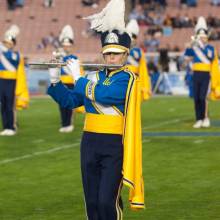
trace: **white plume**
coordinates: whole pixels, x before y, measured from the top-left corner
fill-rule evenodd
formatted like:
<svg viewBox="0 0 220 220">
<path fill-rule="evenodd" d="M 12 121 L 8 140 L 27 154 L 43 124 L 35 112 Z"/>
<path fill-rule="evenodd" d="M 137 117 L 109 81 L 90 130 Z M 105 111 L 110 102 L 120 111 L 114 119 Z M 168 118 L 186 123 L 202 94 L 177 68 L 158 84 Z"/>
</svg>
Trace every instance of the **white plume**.
<svg viewBox="0 0 220 220">
<path fill-rule="evenodd" d="M 195 32 L 196 34 L 199 29 L 203 29 L 208 30 L 207 24 L 205 18 L 201 16 L 198 18 L 198 19 L 197 23 L 195 27 Z"/>
<path fill-rule="evenodd" d="M 7 40 L 12 38 L 16 38 L 20 32 L 20 30 L 18 26 L 16 25 L 12 25 L 5 33 L 5 40 Z"/>
<path fill-rule="evenodd" d="M 112 31 L 113 29 L 117 29 L 118 31 L 123 32 L 125 31 L 125 23 L 124 19 L 125 9 L 125 4 L 124 0 L 111 0 L 101 12 L 84 18 L 90 20 L 91 24 L 91 29 L 95 30 L 99 32 Z"/>
<path fill-rule="evenodd" d="M 59 41 L 62 42 L 63 39 L 68 38 L 72 40 L 74 40 L 74 33 L 72 27 L 69 25 L 65 25 L 67 26 L 63 26 L 65 27 L 63 28 L 59 37 Z"/>
<path fill-rule="evenodd" d="M 136 35 L 137 37 L 139 33 L 140 28 L 139 30 L 139 24 L 138 26 L 137 20 L 133 19 L 131 19 L 127 25 L 126 28 L 127 33 L 131 36 L 132 36 L 132 34 Z"/>
</svg>

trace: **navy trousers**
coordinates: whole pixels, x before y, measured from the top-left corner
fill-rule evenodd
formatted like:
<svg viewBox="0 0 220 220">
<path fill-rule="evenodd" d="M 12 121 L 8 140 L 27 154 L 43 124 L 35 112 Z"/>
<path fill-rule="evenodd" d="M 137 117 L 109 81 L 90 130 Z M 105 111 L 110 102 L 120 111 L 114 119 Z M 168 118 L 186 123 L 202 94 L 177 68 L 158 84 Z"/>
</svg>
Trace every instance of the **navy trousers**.
<svg viewBox="0 0 220 220">
<path fill-rule="evenodd" d="M 16 80 L 0 79 L 0 97 L 1 109 L 1 113 L 3 129 L 10 129 L 14 130 L 15 129 L 14 116 L 14 110 L 15 96 L 15 92 Z"/>
<path fill-rule="evenodd" d="M 207 72 L 194 72 L 193 77 L 193 84 L 194 102 L 195 110 L 196 120 L 202 120 L 205 118 L 206 106 L 206 100 L 209 87 L 210 78 L 210 74 Z"/>
<path fill-rule="evenodd" d="M 61 121 L 62 127 L 70 126 L 72 124 L 72 120 L 73 110 L 65 108 L 63 108 L 60 106 L 59 105 L 60 115 L 61 117 Z M 72 84 L 66 84 L 64 85 L 70 89 L 73 89 L 74 85 Z"/>
<path fill-rule="evenodd" d="M 89 132 L 84 132 L 82 139 L 81 146 L 81 167 L 83 184 L 88 220 L 115 220 L 122 219 L 122 201 L 120 195 L 121 188 L 122 184 L 122 174 L 123 152 L 122 137 L 121 135 L 107 134 L 101 134 Z"/>
</svg>

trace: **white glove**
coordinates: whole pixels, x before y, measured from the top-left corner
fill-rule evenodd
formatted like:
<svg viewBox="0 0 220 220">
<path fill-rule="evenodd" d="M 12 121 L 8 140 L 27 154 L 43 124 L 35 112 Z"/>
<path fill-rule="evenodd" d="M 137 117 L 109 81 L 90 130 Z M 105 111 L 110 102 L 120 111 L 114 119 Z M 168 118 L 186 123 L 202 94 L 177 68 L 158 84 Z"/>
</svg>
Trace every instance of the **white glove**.
<svg viewBox="0 0 220 220">
<path fill-rule="evenodd" d="M 80 67 L 79 60 L 77 59 L 69 59 L 68 61 L 67 59 L 67 64 L 68 74 L 72 76 L 76 82 L 81 76 L 80 71 Z"/>
<path fill-rule="evenodd" d="M 53 84 L 58 83 L 60 80 L 60 68 L 49 68 L 50 81 L 52 85 Z"/>
</svg>

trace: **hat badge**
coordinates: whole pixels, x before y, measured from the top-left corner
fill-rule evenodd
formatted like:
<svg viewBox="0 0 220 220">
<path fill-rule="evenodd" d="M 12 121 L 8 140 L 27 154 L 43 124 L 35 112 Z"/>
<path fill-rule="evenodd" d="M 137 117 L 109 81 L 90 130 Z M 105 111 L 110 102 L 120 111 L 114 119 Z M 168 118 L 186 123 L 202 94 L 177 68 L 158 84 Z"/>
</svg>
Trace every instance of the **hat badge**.
<svg viewBox="0 0 220 220">
<path fill-rule="evenodd" d="M 116 34 L 112 32 L 108 34 L 105 39 L 105 43 L 112 44 L 116 44 L 114 43 L 118 44 L 119 43 L 119 39 L 117 35 L 118 34 Z"/>
<path fill-rule="evenodd" d="M 200 30 L 199 33 L 204 34 L 205 34 L 205 31 L 204 30 Z"/>
</svg>

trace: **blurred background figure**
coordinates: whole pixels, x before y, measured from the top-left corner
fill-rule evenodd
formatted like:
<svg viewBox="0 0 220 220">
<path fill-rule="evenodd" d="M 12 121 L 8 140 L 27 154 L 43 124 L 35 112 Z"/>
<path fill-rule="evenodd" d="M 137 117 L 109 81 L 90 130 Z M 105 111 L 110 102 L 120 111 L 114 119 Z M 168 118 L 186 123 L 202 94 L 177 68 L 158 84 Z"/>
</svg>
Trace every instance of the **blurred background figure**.
<svg viewBox="0 0 220 220">
<path fill-rule="evenodd" d="M 59 37 L 59 41 L 61 45 L 61 48 L 54 52 L 55 57 L 61 62 L 65 62 L 69 59 L 79 59 L 74 55 L 73 54 L 74 36 L 74 32 L 71 26 L 70 25 L 66 25 L 62 30 L 60 35 Z M 62 108 L 60 105 L 59 107 L 61 119 L 61 127 L 58 132 L 64 133 L 68 133 L 73 131 L 74 130 L 74 126 L 72 125 L 73 121 L 73 110 L 71 109 Z M 68 70 L 66 67 L 62 67 L 61 70 L 61 80 L 64 85 L 69 89 L 73 89 L 74 85 L 74 80 L 72 76 L 68 74 Z"/>
<path fill-rule="evenodd" d="M 44 0 L 44 6 L 47 7 L 53 7 L 54 5 L 54 0 Z"/>
<path fill-rule="evenodd" d="M 149 73 L 148 75 L 147 64 L 145 54 L 143 50 L 139 47 L 138 48 L 137 41 L 138 35 L 140 30 L 137 22 L 135 19 L 131 19 L 127 25 L 126 28 L 127 33 L 130 35 L 132 41 L 131 46 L 130 53 L 128 57 L 128 61 L 127 61 L 132 72 L 139 76 L 139 77 L 141 84 L 141 91 L 143 100 L 147 100 L 150 98 L 151 94 L 151 83 Z"/>
<path fill-rule="evenodd" d="M 10 10 L 14 10 L 16 7 L 16 0 L 7 0 L 8 8 Z"/>
<path fill-rule="evenodd" d="M 208 43 L 208 28 L 204 17 L 200 17 L 195 27 L 195 36 L 192 37 L 192 41 L 190 47 L 187 48 L 185 52 L 185 57 L 188 62 L 192 61 L 193 79 L 192 77 L 193 82 L 192 84 L 193 88 L 193 92 L 195 111 L 196 121 L 192 128 L 210 127 L 210 121 L 208 117 L 208 103 L 207 98 L 209 91 L 209 85 L 212 72 L 216 70 L 212 68 L 215 60 L 218 60 L 214 47 Z M 215 80 L 213 77 L 211 81 Z"/>
<path fill-rule="evenodd" d="M 24 0 L 7 0 L 8 10 L 15 10 L 17 8 L 22 8 L 24 5 Z"/>
<path fill-rule="evenodd" d="M 83 0 L 81 1 L 84 6 L 90 6 L 94 8 L 97 8 L 99 3 L 99 0 Z"/>
<path fill-rule="evenodd" d="M 16 7 L 18 7 L 22 8 L 24 5 L 24 0 L 16 0 Z"/>
<path fill-rule="evenodd" d="M 15 104 L 18 109 L 27 108 L 29 100 L 29 95 L 26 81 L 26 77 L 24 67 L 24 60 L 20 53 L 14 50 L 16 43 L 16 38 L 20 31 L 17 25 L 12 25 L 6 32 L 3 41 L 0 45 L 0 93 L 1 111 L 3 131 L 0 134 L 0 135 L 11 136 L 16 134 L 16 127 Z"/>
</svg>

